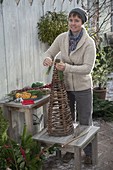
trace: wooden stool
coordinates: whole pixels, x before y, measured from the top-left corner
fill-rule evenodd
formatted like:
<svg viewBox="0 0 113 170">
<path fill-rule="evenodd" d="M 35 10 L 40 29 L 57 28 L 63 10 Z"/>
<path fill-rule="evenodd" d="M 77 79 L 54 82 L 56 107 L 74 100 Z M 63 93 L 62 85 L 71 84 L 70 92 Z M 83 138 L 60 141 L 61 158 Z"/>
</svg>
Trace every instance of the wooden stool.
<svg viewBox="0 0 113 170">
<path fill-rule="evenodd" d="M 62 146 L 66 146 L 62 149 L 66 149 L 64 150 L 72 152 L 74 153 L 74 160 L 75 158 L 74 165 L 74 170 L 81 170 L 81 153 L 82 149 L 83 149 L 90 143 L 92 143 L 92 164 L 95 165 L 97 164 L 98 156 L 97 138 L 97 134 L 100 128 L 95 126 L 84 126 L 86 127 L 75 139 L 74 141 L 73 136 L 74 135 L 71 135 L 63 137 L 57 137 L 49 136 L 47 130 L 48 129 L 45 129 L 41 132 L 33 137 L 33 139 L 37 140 L 41 142 L 43 142 L 47 144 L 54 144 L 56 143 Z M 76 129 L 75 130 L 76 132 Z"/>
<path fill-rule="evenodd" d="M 86 135 L 82 136 L 77 140 L 74 141 L 69 144 L 69 146 L 75 147 L 74 148 L 74 160 L 75 158 L 74 170 L 81 170 L 81 153 L 82 149 L 84 149 L 90 142 L 92 145 L 92 163 L 93 165 L 97 165 L 98 157 L 98 149 L 97 145 L 98 147 L 97 140 L 97 134 L 100 128 L 99 127 L 91 126 L 86 130 Z"/>
</svg>

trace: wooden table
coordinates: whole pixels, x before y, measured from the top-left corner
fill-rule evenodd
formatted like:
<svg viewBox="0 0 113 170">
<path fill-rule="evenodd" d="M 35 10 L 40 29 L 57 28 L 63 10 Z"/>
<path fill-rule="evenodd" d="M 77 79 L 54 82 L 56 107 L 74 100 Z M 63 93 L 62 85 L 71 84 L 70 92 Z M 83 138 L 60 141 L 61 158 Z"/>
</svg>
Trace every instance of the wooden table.
<svg viewBox="0 0 113 170">
<path fill-rule="evenodd" d="M 81 162 L 81 152 L 91 141 L 92 145 L 92 163 L 93 165 L 97 165 L 98 157 L 98 149 L 97 138 L 97 134 L 100 128 L 95 126 L 80 126 L 81 131 L 79 135 L 78 136 L 77 135 L 75 140 L 73 140 L 73 135 L 71 135 L 64 137 L 59 137 L 49 136 L 46 129 L 45 129 L 41 132 L 38 134 L 33 136 L 33 139 L 49 144 L 56 144 L 54 143 L 61 145 L 61 146 L 64 145 L 65 147 L 64 146 L 65 151 L 68 151 L 74 153 L 74 170 L 80 170 L 82 169 Z M 77 129 L 75 127 L 75 133 Z M 69 142 L 70 141 L 72 142 Z"/>
<path fill-rule="evenodd" d="M 21 103 L 17 103 L 13 101 L 9 102 L 4 101 L 0 101 L 0 106 L 2 107 L 3 113 L 3 114 L 5 117 L 9 122 L 9 127 L 8 132 L 9 136 L 15 139 L 15 140 L 19 141 L 20 137 L 21 133 L 22 135 L 23 128 L 25 124 L 27 125 L 27 129 L 32 135 L 34 134 L 33 127 L 33 116 L 34 110 L 38 108 L 43 107 L 44 122 L 44 126 L 46 126 L 47 107 L 47 103 L 49 102 L 49 95 L 45 95 L 47 96 L 44 96 L 40 99 L 35 101 L 34 104 L 28 105 L 22 105 Z"/>
</svg>

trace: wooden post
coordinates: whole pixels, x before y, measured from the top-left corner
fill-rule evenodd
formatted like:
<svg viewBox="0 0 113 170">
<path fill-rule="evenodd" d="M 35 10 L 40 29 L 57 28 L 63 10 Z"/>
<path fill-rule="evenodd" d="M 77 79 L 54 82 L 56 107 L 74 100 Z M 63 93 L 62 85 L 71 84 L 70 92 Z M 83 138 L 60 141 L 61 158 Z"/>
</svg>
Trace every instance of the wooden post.
<svg viewBox="0 0 113 170">
<path fill-rule="evenodd" d="M 74 170 L 81 170 L 81 148 L 75 146 L 74 149 L 74 156 L 75 164 L 74 162 L 75 167 L 74 165 Z"/>
<path fill-rule="evenodd" d="M 12 124 L 12 118 L 11 111 L 7 106 L 3 106 L 2 108 L 3 112 L 3 116 L 4 116 L 7 121 L 8 119 L 9 125 L 8 130 L 8 134 L 10 137 L 14 137 L 11 135 L 13 135 Z"/>
<path fill-rule="evenodd" d="M 29 131 L 32 135 L 33 133 L 33 109 L 26 109 L 25 112 L 25 124 L 27 125 L 28 133 Z"/>
<path fill-rule="evenodd" d="M 97 138 L 97 134 L 96 132 L 94 139 L 92 141 L 92 163 L 93 165 L 97 165 L 98 159 L 98 149 Z"/>
<path fill-rule="evenodd" d="M 43 106 L 43 110 L 44 122 L 44 128 L 47 128 L 47 121 L 48 117 L 47 113 L 48 107 L 48 103 L 44 105 Z"/>
</svg>

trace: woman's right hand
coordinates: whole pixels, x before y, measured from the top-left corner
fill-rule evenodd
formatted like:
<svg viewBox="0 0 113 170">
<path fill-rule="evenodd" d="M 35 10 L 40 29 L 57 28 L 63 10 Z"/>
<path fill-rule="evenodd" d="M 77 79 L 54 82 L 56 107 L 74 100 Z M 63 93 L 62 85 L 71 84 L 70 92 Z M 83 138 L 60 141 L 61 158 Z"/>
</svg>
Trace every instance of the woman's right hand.
<svg viewBox="0 0 113 170">
<path fill-rule="evenodd" d="M 44 59 L 43 64 L 45 66 L 52 66 L 53 62 L 51 58 L 48 57 Z"/>
</svg>

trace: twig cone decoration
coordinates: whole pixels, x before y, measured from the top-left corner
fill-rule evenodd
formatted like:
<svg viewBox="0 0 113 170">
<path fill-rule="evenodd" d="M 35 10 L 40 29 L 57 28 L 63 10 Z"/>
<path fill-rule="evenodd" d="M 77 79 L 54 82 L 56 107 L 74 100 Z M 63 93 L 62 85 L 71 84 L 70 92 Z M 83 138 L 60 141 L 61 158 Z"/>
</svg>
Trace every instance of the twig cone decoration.
<svg viewBox="0 0 113 170">
<path fill-rule="evenodd" d="M 50 96 L 50 100 L 48 110 L 48 134 L 52 136 L 67 136 L 73 133 L 74 131 L 74 129 L 72 121 L 70 109 L 68 101 L 67 94 L 64 83 L 63 79 L 62 72 L 57 70 L 55 66 L 56 65 L 54 65 L 52 81 L 52 84 Z M 56 59 L 55 62 L 60 62 L 60 60 Z"/>
</svg>

